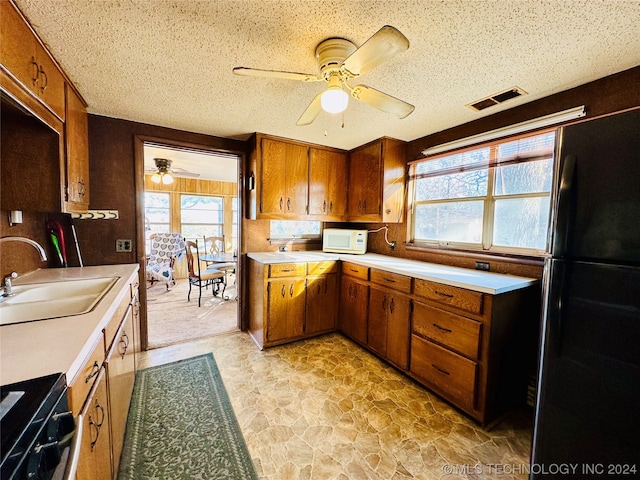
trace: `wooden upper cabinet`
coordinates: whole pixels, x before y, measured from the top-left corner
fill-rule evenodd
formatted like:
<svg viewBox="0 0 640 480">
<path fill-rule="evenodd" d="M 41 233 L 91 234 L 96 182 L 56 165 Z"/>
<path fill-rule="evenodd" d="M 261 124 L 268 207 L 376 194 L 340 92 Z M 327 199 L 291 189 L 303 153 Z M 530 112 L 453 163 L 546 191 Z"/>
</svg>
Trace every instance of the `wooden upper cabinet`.
<svg viewBox="0 0 640 480">
<path fill-rule="evenodd" d="M 7 0 L 0 0 L 0 62 L 6 71 L 25 88 L 44 103 L 56 116 L 63 120 L 65 115 L 65 82 L 63 74 L 23 17 L 13 4 Z"/>
<path fill-rule="evenodd" d="M 311 147 L 309 155 L 309 214 L 320 220 L 331 221 L 339 221 L 345 219 L 347 207 L 347 155 L 343 152 L 327 150 Z"/>
<path fill-rule="evenodd" d="M 262 137 L 261 142 L 261 154 L 259 159 L 261 166 L 260 190 L 261 194 L 260 205 L 260 214 L 288 215 L 298 216 L 307 214 L 308 182 L 308 149 L 304 146 Z"/>
<path fill-rule="evenodd" d="M 349 153 L 349 172 L 348 217 L 350 221 L 397 223 L 403 222 L 404 191 L 406 160 L 406 142 L 384 137 L 375 141 L 353 150 Z"/>
<path fill-rule="evenodd" d="M 65 188 L 66 196 L 65 211 L 86 211 L 89 207 L 89 160 L 88 137 L 88 115 L 84 104 L 71 87 L 67 84 L 66 93 L 66 107 L 65 138 L 66 182 Z"/>
</svg>

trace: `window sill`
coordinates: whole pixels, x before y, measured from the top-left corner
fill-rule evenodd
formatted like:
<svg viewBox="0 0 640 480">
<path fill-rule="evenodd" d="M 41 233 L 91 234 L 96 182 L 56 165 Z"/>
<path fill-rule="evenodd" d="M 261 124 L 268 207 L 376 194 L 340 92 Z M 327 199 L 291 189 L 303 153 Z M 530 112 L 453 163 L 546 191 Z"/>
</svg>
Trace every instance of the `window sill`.
<svg viewBox="0 0 640 480">
<path fill-rule="evenodd" d="M 296 244 L 307 245 L 315 245 L 313 244 L 321 245 L 322 241 L 320 238 L 268 238 L 270 245 L 287 245 L 291 244 L 298 245 Z"/>
<path fill-rule="evenodd" d="M 407 250 L 463 257 L 471 257 L 483 260 L 499 260 L 503 262 L 515 263 L 523 265 L 543 266 L 547 254 L 539 255 L 530 255 L 501 252 L 490 252 L 482 250 L 465 249 L 448 246 L 422 245 L 411 243 L 405 243 L 404 245 Z"/>
</svg>

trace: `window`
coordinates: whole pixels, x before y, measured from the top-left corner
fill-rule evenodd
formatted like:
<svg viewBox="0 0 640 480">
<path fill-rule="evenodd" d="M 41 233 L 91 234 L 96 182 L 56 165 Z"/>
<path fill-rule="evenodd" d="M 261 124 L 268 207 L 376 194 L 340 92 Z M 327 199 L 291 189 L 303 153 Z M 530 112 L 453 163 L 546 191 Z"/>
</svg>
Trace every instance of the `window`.
<svg viewBox="0 0 640 480">
<path fill-rule="evenodd" d="M 170 193 L 145 192 L 145 231 L 146 251 L 150 252 L 150 242 L 149 238 L 152 233 L 170 233 Z"/>
<path fill-rule="evenodd" d="M 532 135 L 509 141 L 497 142 L 459 153 L 443 155 L 431 159 L 414 162 L 411 166 L 411 178 L 413 190 L 412 229 L 412 241 L 417 244 L 432 245 L 446 245 L 463 248 L 480 248 L 491 251 L 534 253 L 545 249 L 547 236 L 553 169 L 553 151 L 555 139 L 555 131 Z"/>
<path fill-rule="evenodd" d="M 223 199 L 219 197 L 191 195 L 181 195 L 180 199 L 181 217 L 181 232 L 184 237 L 189 240 L 197 240 L 202 241 L 203 237 L 208 236 L 222 236 L 223 232 L 224 214 Z"/>
<path fill-rule="evenodd" d="M 317 221 L 299 221 L 273 220 L 270 223 L 270 239 L 272 240 L 277 239 L 320 238 L 321 232 L 321 222 Z"/>
</svg>

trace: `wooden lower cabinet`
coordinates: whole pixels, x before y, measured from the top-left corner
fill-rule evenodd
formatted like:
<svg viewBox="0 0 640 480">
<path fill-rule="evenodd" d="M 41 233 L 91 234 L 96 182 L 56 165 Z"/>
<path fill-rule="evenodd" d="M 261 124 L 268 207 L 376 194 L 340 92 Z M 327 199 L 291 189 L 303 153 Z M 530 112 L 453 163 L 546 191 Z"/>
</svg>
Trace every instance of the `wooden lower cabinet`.
<svg viewBox="0 0 640 480">
<path fill-rule="evenodd" d="M 369 286 L 367 283 L 350 276 L 343 275 L 341 279 L 340 296 L 339 307 L 340 311 L 339 320 L 339 327 L 340 331 L 350 338 L 361 344 L 366 345 L 368 340 L 369 293 Z"/>
<path fill-rule="evenodd" d="M 489 424 L 513 406 L 525 404 L 527 384 L 537 341 L 535 328 L 539 312 L 539 289 L 528 288 L 495 295 L 487 294 L 415 278 L 413 308 L 409 374 L 484 425 Z"/>
<path fill-rule="evenodd" d="M 267 319 L 266 338 L 267 342 L 277 342 L 302 336 L 304 332 L 304 319 L 306 303 L 305 279 L 289 278 L 291 279 L 278 279 L 269 281 L 267 285 Z"/>
<path fill-rule="evenodd" d="M 105 361 L 108 380 L 108 389 L 110 414 L 110 419 L 113 460 L 113 470 L 117 476 L 124 440 L 128 413 L 135 380 L 133 307 L 129 305 L 123 320 L 111 346 Z"/>
<path fill-rule="evenodd" d="M 249 300 L 248 305 L 249 333 L 260 348 L 276 345 L 335 330 L 337 311 L 336 299 L 338 290 L 337 261 L 265 264 L 249 258 Z"/>
<path fill-rule="evenodd" d="M 70 385 L 69 391 L 70 407 L 73 413 L 83 424 L 83 433 L 78 467 L 77 480 L 112 480 L 117 478 L 121 454 L 123 446 L 129 407 L 135 381 L 136 364 L 135 360 L 136 350 L 137 294 L 138 283 L 137 279 L 127 287 L 128 293 L 115 308 L 113 315 L 100 336 L 96 338 L 95 343 L 84 363 Z"/>
<path fill-rule="evenodd" d="M 409 296 L 393 290 L 372 285 L 370 291 L 367 346 L 387 360 L 404 370 L 408 369 L 410 329 L 411 301 Z"/>
<path fill-rule="evenodd" d="M 336 328 L 338 288 L 338 274 L 333 274 L 307 277 L 306 282 L 306 295 L 305 334 L 309 335 L 332 331 Z"/>
<path fill-rule="evenodd" d="M 96 380 L 87 398 L 81 414 L 83 425 L 83 434 L 78 467 L 75 480 L 109 480 L 114 479 L 111 461 L 111 449 L 109 409 L 107 387 L 107 380 L 105 369 L 101 367 Z"/>
</svg>

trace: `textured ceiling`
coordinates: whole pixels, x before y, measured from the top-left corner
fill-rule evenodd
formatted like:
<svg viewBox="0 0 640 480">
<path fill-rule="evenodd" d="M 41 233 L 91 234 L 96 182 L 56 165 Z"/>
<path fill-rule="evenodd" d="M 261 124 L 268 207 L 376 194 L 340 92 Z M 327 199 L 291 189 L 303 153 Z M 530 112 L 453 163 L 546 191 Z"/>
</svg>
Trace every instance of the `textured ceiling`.
<svg viewBox="0 0 640 480">
<path fill-rule="evenodd" d="M 91 113 L 224 137 L 245 139 L 255 131 L 347 149 L 385 135 L 408 141 L 558 92 L 640 64 L 640 2 L 615 0 L 402 1 L 338 0 L 201 0 L 15 0 L 84 97 Z M 416 105 L 415 113 L 401 120 L 353 100 L 343 117 L 322 113 L 311 126 L 296 127 L 297 119 L 324 84 L 234 76 L 231 68 L 238 66 L 318 74 L 314 54 L 316 44 L 329 37 L 344 37 L 359 46 L 385 24 L 396 26 L 410 41 L 410 49 L 360 77 L 358 81 Z M 478 113 L 464 105 L 515 85 L 529 94 Z"/>
</svg>

